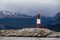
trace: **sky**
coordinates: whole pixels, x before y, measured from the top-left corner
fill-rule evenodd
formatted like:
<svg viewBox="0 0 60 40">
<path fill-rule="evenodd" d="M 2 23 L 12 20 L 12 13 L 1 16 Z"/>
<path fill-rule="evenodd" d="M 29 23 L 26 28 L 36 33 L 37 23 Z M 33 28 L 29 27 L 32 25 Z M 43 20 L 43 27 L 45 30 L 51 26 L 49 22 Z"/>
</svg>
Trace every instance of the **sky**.
<svg viewBox="0 0 60 40">
<path fill-rule="evenodd" d="M 38 13 L 38 11 L 41 15 L 45 16 L 49 16 L 47 17 L 51 16 L 52 17 L 56 15 L 58 11 L 59 13 L 60 11 L 60 0 L 0 0 L 0 12 L 1 10 L 6 11 L 17 12 L 30 15 L 34 15 Z"/>
</svg>

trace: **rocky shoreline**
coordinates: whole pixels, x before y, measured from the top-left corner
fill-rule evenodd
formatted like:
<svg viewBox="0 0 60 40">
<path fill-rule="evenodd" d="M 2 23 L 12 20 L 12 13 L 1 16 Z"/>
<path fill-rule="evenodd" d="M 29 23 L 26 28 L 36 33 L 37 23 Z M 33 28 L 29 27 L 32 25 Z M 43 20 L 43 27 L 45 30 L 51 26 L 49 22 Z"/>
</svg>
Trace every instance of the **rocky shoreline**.
<svg viewBox="0 0 60 40">
<path fill-rule="evenodd" d="M 60 38 L 60 32 L 51 31 L 51 30 L 43 28 L 22 28 L 24 29 L 16 30 L 0 30 L 0 36 L 7 37 L 55 37 Z"/>
</svg>

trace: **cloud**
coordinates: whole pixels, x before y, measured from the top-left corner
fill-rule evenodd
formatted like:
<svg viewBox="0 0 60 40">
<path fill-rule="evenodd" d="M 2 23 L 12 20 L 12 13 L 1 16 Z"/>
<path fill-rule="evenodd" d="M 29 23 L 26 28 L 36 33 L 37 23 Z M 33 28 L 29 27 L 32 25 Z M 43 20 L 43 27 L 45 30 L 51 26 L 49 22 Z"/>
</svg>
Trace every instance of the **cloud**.
<svg viewBox="0 0 60 40">
<path fill-rule="evenodd" d="M 33 12 L 37 11 L 40 11 L 41 15 L 50 16 L 54 16 L 59 10 L 60 12 L 60 7 L 59 3 L 60 5 L 60 0 L 0 0 L 0 10 L 8 10 L 14 12 L 18 12 L 23 13 L 30 14 L 30 12 L 35 11 Z M 36 13 L 35 12 L 35 14 L 36 14 Z"/>
</svg>

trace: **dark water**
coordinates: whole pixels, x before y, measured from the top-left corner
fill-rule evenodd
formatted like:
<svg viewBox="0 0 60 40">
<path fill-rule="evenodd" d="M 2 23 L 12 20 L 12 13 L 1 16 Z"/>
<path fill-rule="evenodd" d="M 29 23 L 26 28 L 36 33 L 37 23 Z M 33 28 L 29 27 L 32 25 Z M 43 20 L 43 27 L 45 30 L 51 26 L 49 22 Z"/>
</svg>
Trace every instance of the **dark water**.
<svg viewBox="0 0 60 40">
<path fill-rule="evenodd" d="M 18 28 L 16 27 L 20 28 L 24 28 L 29 27 L 27 28 L 31 27 L 35 27 L 36 25 L 36 19 L 34 18 L 3 18 L 5 19 L 0 19 L 0 24 L 2 24 L 6 26 L 13 27 L 11 28 L 15 27 Z"/>
<path fill-rule="evenodd" d="M 36 18 L 3 18 L 5 19 L 0 19 L 0 24 L 0 30 L 3 29 L 16 29 L 29 28 L 36 28 Z M 50 20 L 48 23 L 47 20 L 45 22 L 44 19 L 41 19 L 41 24 L 42 26 L 41 27 L 45 28 L 56 31 L 60 31 L 60 24 L 55 24 L 54 26 L 53 22 L 51 26 L 51 23 L 49 24 Z M 43 24 L 47 24 L 46 23 L 50 25 L 43 26 L 45 25 Z M 5 26 L 1 26 L 1 25 L 3 25 Z"/>
</svg>

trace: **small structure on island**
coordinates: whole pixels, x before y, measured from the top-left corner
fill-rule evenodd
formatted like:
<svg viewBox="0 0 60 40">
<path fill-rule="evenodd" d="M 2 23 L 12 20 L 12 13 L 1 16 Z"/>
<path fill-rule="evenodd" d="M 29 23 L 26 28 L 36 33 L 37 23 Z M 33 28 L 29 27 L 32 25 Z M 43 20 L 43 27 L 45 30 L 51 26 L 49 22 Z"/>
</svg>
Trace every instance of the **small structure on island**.
<svg viewBox="0 0 60 40">
<path fill-rule="evenodd" d="M 40 14 L 38 12 L 37 17 L 37 26 L 35 27 L 40 28 L 41 27 L 41 23 Z"/>
</svg>

